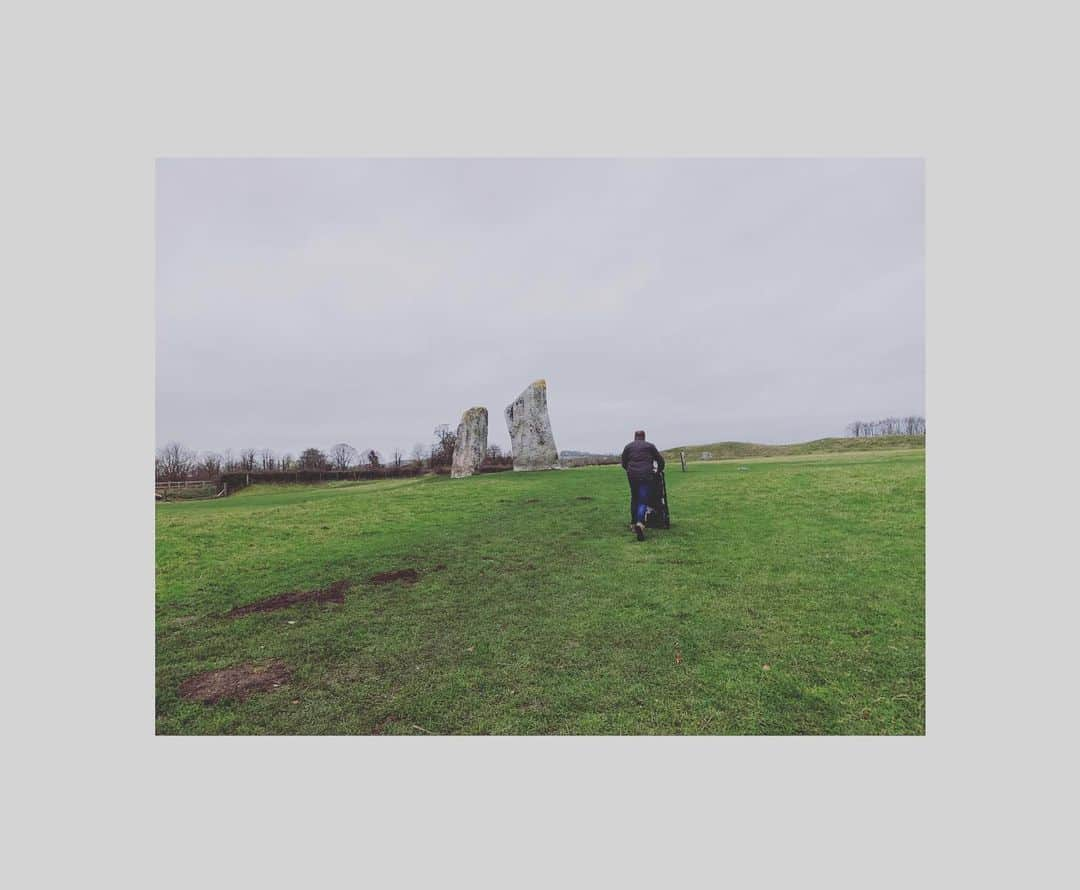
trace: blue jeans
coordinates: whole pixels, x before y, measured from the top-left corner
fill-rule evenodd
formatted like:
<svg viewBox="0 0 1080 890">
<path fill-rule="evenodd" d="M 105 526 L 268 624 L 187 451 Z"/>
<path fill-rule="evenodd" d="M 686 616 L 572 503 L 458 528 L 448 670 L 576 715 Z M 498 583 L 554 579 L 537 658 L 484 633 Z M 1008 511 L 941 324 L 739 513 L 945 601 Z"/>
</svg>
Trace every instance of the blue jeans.
<svg viewBox="0 0 1080 890">
<path fill-rule="evenodd" d="M 647 510 L 653 500 L 652 493 L 652 480 L 629 479 L 631 494 L 631 521 L 644 523 Z"/>
</svg>

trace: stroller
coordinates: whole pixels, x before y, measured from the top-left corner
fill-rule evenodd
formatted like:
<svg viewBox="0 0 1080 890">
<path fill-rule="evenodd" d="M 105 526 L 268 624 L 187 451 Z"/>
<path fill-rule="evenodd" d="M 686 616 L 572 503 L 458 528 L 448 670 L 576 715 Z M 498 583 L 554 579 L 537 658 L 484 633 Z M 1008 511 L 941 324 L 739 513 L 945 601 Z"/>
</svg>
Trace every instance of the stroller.
<svg viewBox="0 0 1080 890">
<path fill-rule="evenodd" d="M 670 528 L 670 519 L 664 471 L 658 471 L 656 479 L 656 483 L 652 488 L 653 499 L 646 514 L 645 524 L 647 528 L 661 528 L 666 529 Z"/>
<path fill-rule="evenodd" d="M 666 481 L 663 471 L 659 471 L 655 477 L 655 483 L 651 486 L 652 492 L 652 498 L 648 505 L 645 521 L 645 528 L 661 528 L 666 529 L 670 528 L 670 518 L 666 488 Z M 634 516 L 631 508 L 631 528 L 633 528 Z"/>
</svg>

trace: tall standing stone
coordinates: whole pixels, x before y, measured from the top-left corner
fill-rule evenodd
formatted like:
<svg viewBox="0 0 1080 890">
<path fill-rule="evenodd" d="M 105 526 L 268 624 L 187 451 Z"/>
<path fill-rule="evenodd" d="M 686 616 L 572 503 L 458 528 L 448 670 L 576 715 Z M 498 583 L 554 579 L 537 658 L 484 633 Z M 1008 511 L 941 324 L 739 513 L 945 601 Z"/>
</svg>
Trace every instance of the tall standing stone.
<svg viewBox="0 0 1080 890">
<path fill-rule="evenodd" d="M 552 432 L 547 407 L 547 390 L 546 381 L 542 379 L 534 382 L 528 387 L 506 408 L 504 412 L 511 439 L 514 470 L 537 470 L 559 468 L 559 459 Z"/>
<path fill-rule="evenodd" d="M 451 478 L 460 478 L 473 475 L 478 469 L 485 456 L 487 449 L 488 425 L 488 413 L 485 407 L 474 407 L 465 411 L 457 429 L 457 437 L 452 459 Z"/>
</svg>

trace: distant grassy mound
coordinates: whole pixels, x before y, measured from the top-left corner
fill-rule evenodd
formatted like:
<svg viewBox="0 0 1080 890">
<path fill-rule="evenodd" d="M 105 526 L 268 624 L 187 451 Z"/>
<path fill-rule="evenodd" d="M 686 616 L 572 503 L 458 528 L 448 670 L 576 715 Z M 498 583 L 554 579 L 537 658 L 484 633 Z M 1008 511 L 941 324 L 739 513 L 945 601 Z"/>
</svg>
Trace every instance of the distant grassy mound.
<svg viewBox="0 0 1080 890">
<path fill-rule="evenodd" d="M 925 448 L 925 435 L 897 435 L 872 437 L 833 437 L 786 445 L 771 445 L 734 441 L 676 447 L 662 451 L 667 459 L 678 459 L 680 450 L 685 451 L 688 460 L 715 460 L 814 454 L 858 451 Z M 703 453 L 710 456 L 702 458 Z"/>
</svg>

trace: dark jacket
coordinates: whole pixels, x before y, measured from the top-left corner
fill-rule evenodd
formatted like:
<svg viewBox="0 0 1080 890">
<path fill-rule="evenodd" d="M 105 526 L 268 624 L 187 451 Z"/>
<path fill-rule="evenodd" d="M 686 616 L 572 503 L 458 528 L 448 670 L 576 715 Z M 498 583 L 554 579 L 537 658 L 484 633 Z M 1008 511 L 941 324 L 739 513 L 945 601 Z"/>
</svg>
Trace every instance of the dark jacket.
<svg viewBox="0 0 1080 890">
<path fill-rule="evenodd" d="M 652 443 L 642 440 L 634 440 L 625 446 L 622 453 L 621 464 L 631 479 L 649 479 L 654 475 L 653 461 L 656 461 L 659 470 L 663 470 L 665 465 L 664 458 Z"/>
</svg>

